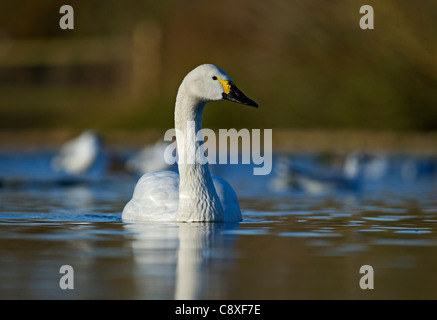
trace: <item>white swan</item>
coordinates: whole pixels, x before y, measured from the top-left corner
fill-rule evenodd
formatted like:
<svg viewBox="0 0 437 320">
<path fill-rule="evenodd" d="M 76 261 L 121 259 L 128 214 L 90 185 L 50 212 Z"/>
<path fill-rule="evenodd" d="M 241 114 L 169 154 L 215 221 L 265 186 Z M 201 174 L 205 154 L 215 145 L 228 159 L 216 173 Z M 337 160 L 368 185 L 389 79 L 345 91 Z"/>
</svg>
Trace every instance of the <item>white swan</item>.
<svg viewBox="0 0 437 320">
<path fill-rule="evenodd" d="M 237 197 L 230 185 L 223 179 L 211 175 L 207 164 L 196 161 L 192 164 L 183 159 L 191 159 L 203 151 L 203 141 L 196 140 L 194 136 L 189 136 L 188 123 L 194 124 L 194 132 L 201 130 L 203 112 L 206 102 L 227 100 L 251 106 L 258 107 L 257 103 L 246 97 L 234 84 L 226 73 L 216 66 L 209 64 L 205 64 L 196 68 L 186 75 L 180 86 L 177 94 L 175 110 L 175 124 L 178 155 L 178 164 L 179 174 L 171 171 L 157 171 L 148 173 L 142 176 L 136 186 L 132 198 L 126 205 L 122 214 L 122 219 L 129 221 L 162 221 L 207 222 L 231 222 L 242 221 L 241 213 Z"/>
<path fill-rule="evenodd" d="M 164 153 L 166 149 L 171 143 L 160 140 L 153 144 L 145 146 L 126 161 L 125 166 L 128 171 L 133 172 L 139 174 L 143 174 L 154 171 L 161 170 L 171 170 L 173 167 L 173 165 L 169 164 L 165 161 Z"/>
<path fill-rule="evenodd" d="M 103 149 L 103 145 L 102 140 L 99 134 L 93 130 L 87 130 L 76 138 L 64 144 L 57 155 L 52 160 L 51 164 L 53 169 L 57 171 L 64 171 L 69 174 L 76 175 L 80 175 L 85 173 L 90 170 L 97 160 Z"/>
</svg>

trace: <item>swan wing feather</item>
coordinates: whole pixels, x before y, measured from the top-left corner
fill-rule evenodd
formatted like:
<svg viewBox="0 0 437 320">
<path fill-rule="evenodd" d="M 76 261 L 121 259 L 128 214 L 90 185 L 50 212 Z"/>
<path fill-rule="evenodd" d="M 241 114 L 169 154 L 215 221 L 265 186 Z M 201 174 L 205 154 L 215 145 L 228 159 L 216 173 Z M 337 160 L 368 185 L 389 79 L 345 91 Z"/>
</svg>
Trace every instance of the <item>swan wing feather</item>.
<svg viewBox="0 0 437 320">
<path fill-rule="evenodd" d="M 174 221 L 177 213 L 179 197 L 179 176 L 176 172 L 170 171 L 153 171 L 145 174 L 140 178 L 135 187 L 132 199 L 126 205 L 121 216 L 123 220 L 150 221 Z"/>
</svg>

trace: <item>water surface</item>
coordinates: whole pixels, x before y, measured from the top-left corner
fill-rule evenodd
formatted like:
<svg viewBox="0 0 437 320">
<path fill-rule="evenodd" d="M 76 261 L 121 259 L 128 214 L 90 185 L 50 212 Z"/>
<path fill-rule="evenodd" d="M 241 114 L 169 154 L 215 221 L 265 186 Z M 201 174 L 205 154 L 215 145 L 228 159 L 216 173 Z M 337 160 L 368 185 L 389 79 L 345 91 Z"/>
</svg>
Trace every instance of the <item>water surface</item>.
<svg viewBox="0 0 437 320">
<path fill-rule="evenodd" d="M 359 192 L 338 191 L 312 195 L 297 189 L 274 190 L 269 187 L 272 176 L 252 176 L 250 166 L 223 166 L 214 170 L 232 184 L 239 197 L 244 219 L 240 224 L 171 223 L 125 223 L 120 218 L 123 207 L 130 198 L 138 176 L 124 172 L 111 172 L 88 183 L 52 183 L 60 177 L 48 172 L 47 161 L 51 156 L 50 152 L 29 153 L 19 152 L 13 154 L 1 154 L 0 161 L 4 183 L 0 190 L 0 298 L 37 299 L 353 299 L 437 299 L 437 184 L 434 176 L 406 182 L 387 179 L 370 182 Z M 72 265 L 74 272 L 74 290 L 62 290 L 59 285 L 61 265 Z M 359 287 L 361 265 L 371 265 L 374 270 L 374 290 L 364 290 Z M 26 182 L 23 177 L 34 177 Z"/>
</svg>

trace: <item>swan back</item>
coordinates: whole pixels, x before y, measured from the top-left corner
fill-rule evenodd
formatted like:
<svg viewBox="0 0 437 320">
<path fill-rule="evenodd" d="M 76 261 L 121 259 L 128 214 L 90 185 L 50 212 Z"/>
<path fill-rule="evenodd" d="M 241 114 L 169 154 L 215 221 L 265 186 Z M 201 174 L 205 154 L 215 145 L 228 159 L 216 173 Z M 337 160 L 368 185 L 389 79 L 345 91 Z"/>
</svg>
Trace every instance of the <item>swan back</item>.
<svg viewBox="0 0 437 320">
<path fill-rule="evenodd" d="M 178 212 L 179 190 L 179 176 L 176 172 L 170 171 L 153 171 L 145 174 L 140 178 L 135 187 L 132 198 L 126 205 L 123 211 L 122 216 L 123 220 L 138 221 L 174 221 Z"/>
</svg>

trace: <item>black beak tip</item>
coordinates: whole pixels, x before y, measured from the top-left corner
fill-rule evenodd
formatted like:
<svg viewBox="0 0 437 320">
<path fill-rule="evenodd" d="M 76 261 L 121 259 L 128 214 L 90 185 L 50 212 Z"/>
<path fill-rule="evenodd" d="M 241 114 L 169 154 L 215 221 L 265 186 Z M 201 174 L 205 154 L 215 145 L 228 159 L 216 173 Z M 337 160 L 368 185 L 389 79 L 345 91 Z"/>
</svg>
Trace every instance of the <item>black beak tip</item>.
<svg viewBox="0 0 437 320">
<path fill-rule="evenodd" d="M 253 100 L 251 104 L 248 105 L 254 107 L 255 108 L 259 108 L 259 104 L 254 101 Z"/>
<path fill-rule="evenodd" d="M 235 101 L 235 102 L 245 105 L 250 106 L 256 108 L 260 107 L 259 106 L 258 103 L 246 97 L 244 98 L 246 99 L 242 99 L 239 101 Z"/>
<path fill-rule="evenodd" d="M 228 94 L 223 93 L 223 98 L 226 100 L 241 104 L 257 108 L 259 107 L 258 103 L 248 98 L 243 94 L 240 91 L 239 94 L 235 95 L 234 93 Z"/>
</svg>

